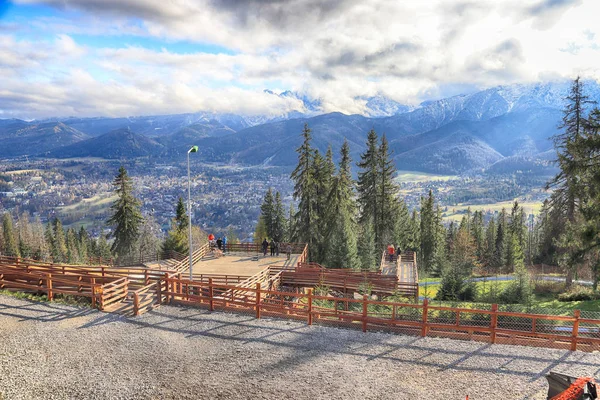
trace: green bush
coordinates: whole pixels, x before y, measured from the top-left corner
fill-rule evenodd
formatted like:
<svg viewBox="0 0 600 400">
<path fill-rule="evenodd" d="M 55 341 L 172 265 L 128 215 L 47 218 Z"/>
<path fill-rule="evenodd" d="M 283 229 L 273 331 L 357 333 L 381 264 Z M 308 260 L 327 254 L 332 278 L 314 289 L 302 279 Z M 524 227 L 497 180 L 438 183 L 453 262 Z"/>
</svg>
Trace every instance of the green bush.
<svg viewBox="0 0 600 400">
<path fill-rule="evenodd" d="M 557 295 L 565 291 L 565 284 L 562 282 L 551 281 L 535 280 L 533 283 L 533 292 L 538 295 Z"/>
<path fill-rule="evenodd" d="M 506 304 L 529 304 L 532 298 L 532 294 L 531 289 L 527 282 L 522 282 L 518 279 L 506 286 L 499 296 L 499 302 Z"/>
<path fill-rule="evenodd" d="M 562 293 L 558 295 L 558 300 L 562 302 L 580 301 L 584 301 L 595 300 L 600 299 L 600 294 L 594 291 L 590 288 L 578 285 L 574 285 L 566 292 Z"/>
<path fill-rule="evenodd" d="M 462 274 L 457 269 L 449 268 L 444 271 L 442 277 L 440 287 L 435 297 L 436 300 L 466 301 L 470 301 L 474 300 L 476 293 L 476 287 L 475 283 L 469 280 L 466 276 Z"/>
</svg>

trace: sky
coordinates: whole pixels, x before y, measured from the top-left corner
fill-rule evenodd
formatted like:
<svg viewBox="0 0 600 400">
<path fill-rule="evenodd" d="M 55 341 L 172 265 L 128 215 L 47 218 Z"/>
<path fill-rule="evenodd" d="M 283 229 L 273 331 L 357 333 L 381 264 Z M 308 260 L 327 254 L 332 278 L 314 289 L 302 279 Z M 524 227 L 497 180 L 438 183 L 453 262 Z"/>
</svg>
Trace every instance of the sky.
<svg viewBox="0 0 600 400">
<path fill-rule="evenodd" d="M 288 89 L 321 102 L 322 112 L 365 113 L 365 97 L 381 96 L 409 105 L 500 85 L 571 79 L 578 75 L 600 81 L 600 0 L 583 0 L 261 0 L 0 0 L 0 118 L 26 118 L 156 115 L 204 111 L 275 116 L 304 107 L 299 99 L 267 93 L 266 89 L 278 93 Z"/>
</svg>

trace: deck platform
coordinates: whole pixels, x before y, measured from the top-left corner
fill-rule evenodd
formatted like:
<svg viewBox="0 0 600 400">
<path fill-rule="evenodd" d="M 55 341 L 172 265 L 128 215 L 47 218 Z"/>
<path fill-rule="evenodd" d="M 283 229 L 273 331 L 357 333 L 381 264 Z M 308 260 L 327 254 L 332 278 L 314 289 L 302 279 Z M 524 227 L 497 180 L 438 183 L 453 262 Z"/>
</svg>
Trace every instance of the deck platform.
<svg viewBox="0 0 600 400">
<path fill-rule="evenodd" d="M 292 254 L 289 261 L 285 254 L 272 257 L 268 255 L 265 257 L 261 254 L 256 261 L 256 254 L 238 253 L 226 253 L 223 257 L 213 258 L 208 257 L 195 263 L 193 267 L 193 275 L 198 276 L 205 274 L 216 274 L 223 275 L 244 276 L 249 277 L 256 274 L 269 266 L 289 266 L 291 269 L 297 265 L 299 254 Z"/>
</svg>

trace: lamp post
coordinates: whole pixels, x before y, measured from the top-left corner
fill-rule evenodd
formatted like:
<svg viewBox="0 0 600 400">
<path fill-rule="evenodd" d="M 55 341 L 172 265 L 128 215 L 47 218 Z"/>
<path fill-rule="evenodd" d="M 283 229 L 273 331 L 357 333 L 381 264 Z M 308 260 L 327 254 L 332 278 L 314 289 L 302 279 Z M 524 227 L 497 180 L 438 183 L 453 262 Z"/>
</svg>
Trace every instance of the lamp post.
<svg viewBox="0 0 600 400">
<path fill-rule="evenodd" d="M 189 246 L 189 279 L 193 281 L 193 261 L 192 256 L 193 252 L 192 234 L 192 221 L 191 194 L 190 171 L 190 153 L 194 153 L 198 151 L 198 146 L 192 146 L 187 153 L 187 161 L 188 183 L 188 215 L 189 235 L 188 240 Z"/>
</svg>

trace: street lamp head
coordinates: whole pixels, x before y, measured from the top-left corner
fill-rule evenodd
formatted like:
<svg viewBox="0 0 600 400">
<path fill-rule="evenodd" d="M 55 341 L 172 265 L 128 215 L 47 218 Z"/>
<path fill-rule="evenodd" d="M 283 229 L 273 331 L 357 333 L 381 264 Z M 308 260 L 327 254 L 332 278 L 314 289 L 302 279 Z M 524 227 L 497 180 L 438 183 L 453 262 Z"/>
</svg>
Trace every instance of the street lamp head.
<svg viewBox="0 0 600 400">
<path fill-rule="evenodd" d="M 188 151 L 188 153 L 193 153 L 198 152 L 198 146 L 192 146 Z"/>
</svg>

